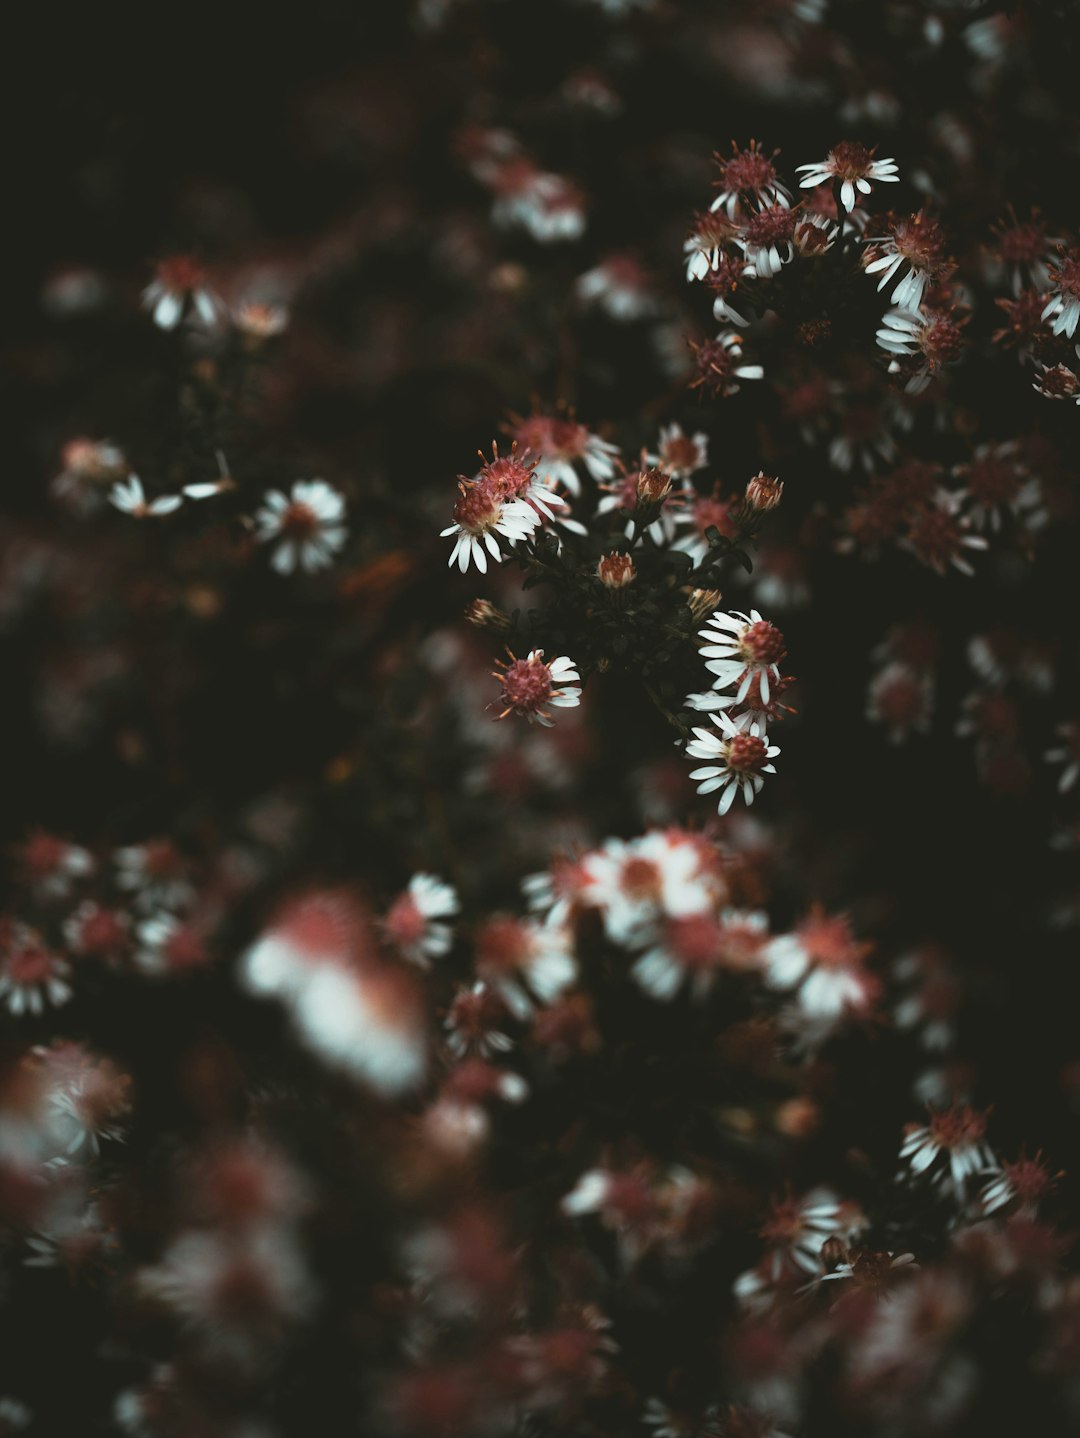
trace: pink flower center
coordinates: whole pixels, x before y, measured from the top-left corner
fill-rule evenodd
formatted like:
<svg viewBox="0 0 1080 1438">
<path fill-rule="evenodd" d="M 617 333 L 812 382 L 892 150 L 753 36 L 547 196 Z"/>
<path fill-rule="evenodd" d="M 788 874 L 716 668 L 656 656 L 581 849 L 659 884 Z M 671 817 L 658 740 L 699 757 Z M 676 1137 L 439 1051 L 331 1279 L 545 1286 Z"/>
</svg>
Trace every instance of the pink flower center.
<svg viewBox="0 0 1080 1438">
<path fill-rule="evenodd" d="M 750 662 L 761 665 L 777 664 L 786 654 L 785 642 L 782 633 L 768 621 L 760 620 L 745 628 L 739 640 L 739 647 L 744 657 Z"/>
<path fill-rule="evenodd" d="M 503 502 L 497 483 L 482 479 L 474 483 L 467 483 L 460 493 L 453 512 L 453 519 L 465 532 L 474 535 L 488 532 L 496 525 L 502 514 Z"/>
<path fill-rule="evenodd" d="M 550 698 L 553 691 L 551 671 L 538 656 L 530 659 L 515 659 L 506 669 L 502 676 L 503 696 L 506 703 L 518 713 L 536 713 Z"/>
<path fill-rule="evenodd" d="M 308 504 L 293 501 L 283 512 L 280 521 L 282 532 L 293 540 L 302 541 L 309 539 L 316 533 L 319 527 L 318 517 Z"/>
<path fill-rule="evenodd" d="M 745 236 L 753 246 L 768 247 L 790 242 L 794 232 L 797 216 L 795 212 L 780 205 L 774 205 L 760 211 L 749 218 L 745 225 Z"/>
<path fill-rule="evenodd" d="M 980 1142 L 984 1136 L 986 1125 L 986 1116 L 965 1105 L 957 1105 L 952 1108 L 932 1115 L 929 1125 L 931 1136 L 940 1147 L 954 1149 L 971 1145 Z"/>
<path fill-rule="evenodd" d="M 767 760 L 767 747 L 764 741 L 758 736 L 746 733 L 739 733 L 732 737 L 726 745 L 726 760 L 729 769 L 741 774 L 750 774 L 756 772 Z"/>
<path fill-rule="evenodd" d="M 396 900 L 385 919 L 385 932 L 391 943 L 401 947 L 408 947 L 417 943 L 424 937 L 426 922 L 411 894 L 405 893 Z"/>
<path fill-rule="evenodd" d="M 17 986 L 32 987 L 46 983 L 53 976 L 55 959 L 43 946 L 34 944 L 12 951 L 5 964 L 6 976 Z"/>
<path fill-rule="evenodd" d="M 829 166 L 833 174 L 839 179 L 853 181 L 866 176 L 873 162 L 872 152 L 858 142 L 845 141 L 838 144 L 829 154 Z"/>
<path fill-rule="evenodd" d="M 733 193 L 758 194 L 773 186 L 776 180 L 776 172 L 772 162 L 754 147 L 736 153 L 722 165 L 722 186 L 724 190 Z"/>
</svg>

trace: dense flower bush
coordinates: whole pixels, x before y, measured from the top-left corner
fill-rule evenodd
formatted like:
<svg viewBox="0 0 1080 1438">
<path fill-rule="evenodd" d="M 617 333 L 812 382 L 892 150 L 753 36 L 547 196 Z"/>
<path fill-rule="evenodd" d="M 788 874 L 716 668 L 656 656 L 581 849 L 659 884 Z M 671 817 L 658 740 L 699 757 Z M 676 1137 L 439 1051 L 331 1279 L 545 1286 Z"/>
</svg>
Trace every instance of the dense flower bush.
<svg viewBox="0 0 1080 1438">
<path fill-rule="evenodd" d="M 1070 4 L 919 0 L 390 0 L 350 7 L 319 0 L 288 20 L 179 16 L 162 54 L 133 64 L 102 16 L 82 16 L 15 85 L 41 122 L 20 147 L 10 191 L 21 201 L 3 358 L 13 424 L 0 552 L 0 634 L 7 657 L 4 894 L 0 915 L 0 1433 L 256 1438 L 302 1434 L 732 1438 L 1065 1432 L 1080 1426 L 1080 1277 L 1076 1249 L 1080 1047 L 1072 981 L 1080 913 L 1080 688 L 1072 593 L 1080 479 L 1080 120 L 1073 100 L 1080 36 Z"/>
</svg>

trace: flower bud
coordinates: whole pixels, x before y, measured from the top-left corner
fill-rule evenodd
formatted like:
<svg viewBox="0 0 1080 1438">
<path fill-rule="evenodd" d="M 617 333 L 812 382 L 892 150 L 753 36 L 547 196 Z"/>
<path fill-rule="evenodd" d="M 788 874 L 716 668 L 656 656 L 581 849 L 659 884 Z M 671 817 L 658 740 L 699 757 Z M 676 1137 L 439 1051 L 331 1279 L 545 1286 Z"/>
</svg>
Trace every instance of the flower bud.
<svg viewBox="0 0 1080 1438">
<path fill-rule="evenodd" d="M 687 594 L 687 603 L 695 621 L 699 621 L 711 614 L 718 608 L 723 595 L 720 590 L 695 588 L 683 591 Z"/>
<path fill-rule="evenodd" d="M 464 612 L 465 619 L 474 626 L 498 631 L 507 631 L 512 627 L 510 617 L 488 600 L 483 598 L 476 598 L 469 603 Z"/>
<path fill-rule="evenodd" d="M 636 567 L 630 555 L 614 552 L 600 558 L 597 567 L 597 577 L 606 588 L 614 590 L 622 589 L 634 581 L 636 577 Z"/>
<path fill-rule="evenodd" d="M 651 523 L 659 513 L 671 492 L 672 486 L 671 476 L 656 467 L 641 471 L 638 476 L 636 485 L 637 505 L 637 517 L 644 522 Z"/>
<path fill-rule="evenodd" d="M 761 512 L 771 511 L 780 503 L 784 486 L 782 481 L 774 477 L 770 477 L 759 471 L 748 483 L 745 492 L 745 504 L 749 509 Z"/>
</svg>

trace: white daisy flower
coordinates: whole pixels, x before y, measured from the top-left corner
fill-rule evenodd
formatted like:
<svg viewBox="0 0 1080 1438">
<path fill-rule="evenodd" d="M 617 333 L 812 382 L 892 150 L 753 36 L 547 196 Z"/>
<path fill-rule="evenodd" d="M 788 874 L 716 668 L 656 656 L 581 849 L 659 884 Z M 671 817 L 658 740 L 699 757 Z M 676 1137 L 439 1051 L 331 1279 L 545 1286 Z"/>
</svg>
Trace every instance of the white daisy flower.
<svg viewBox="0 0 1080 1438">
<path fill-rule="evenodd" d="M 175 512 L 183 504 L 179 495 L 162 495 L 151 501 L 147 501 L 142 483 L 137 475 L 131 474 L 126 479 L 115 483 L 109 495 L 109 501 L 115 508 L 136 518 L 158 517 Z"/>
<path fill-rule="evenodd" d="M 257 542 L 278 541 L 270 563 L 277 572 L 284 575 L 291 574 L 298 567 L 310 573 L 330 567 L 334 556 L 345 544 L 348 531 L 343 522 L 345 501 L 341 495 L 322 479 L 295 481 L 290 495 L 275 490 L 265 493 L 262 507 L 255 516 Z"/>
<path fill-rule="evenodd" d="M 459 910 L 458 897 L 453 887 L 431 874 L 419 873 L 412 877 L 407 888 L 394 903 L 383 921 L 383 930 L 388 940 L 409 960 L 424 968 L 430 967 L 430 959 L 444 955 L 451 947 L 452 933 L 450 925 L 439 921 L 457 914 Z"/>
<path fill-rule="evenodd" d="M 154 280 L 144 291 L 142 297 L 143 307 L 151 312 L 155 325 L 164 330 L 173 330 L 180 324 L 185 312 L 190 312 L 205 328 L 215 328 L 223 311 L 222 301 L 206 286 L 203 268 L 188 256 L 177 256 L 164 261 L 158 266 Z"/>
<path fill-rule="evenodd" d="M 873 152 L 857 142 L 845 141 L 835 147 L 823 161 L 797 166 L 796 170 L 804 174 L 799 183 L 801 188 L 812 188 L 839 180 L 841 184 L 841 202 L 846 212 L 855 209 L 857 192 L 867 196 L 872 191 L 872 182 L 894 182 L 899 179 L 896 162 L 891 159 L 875 159 Z"/>
<path fill-rule="evenodd" d="M 695 737 L 686 747 L 687 757 L 708 759 L 712 762 L 691 772 L 690 779 L 699 781 L 697 793 L 705 795 L 720 790 L 718 813 L 722 815 L 728 812 L 740 790 L 747 805 L 751 804 L 764 783 L 763 775 L 777 772 L 770 760 L 780 753 L 779 747 L 769 744 L 767 734 L 755 734 L 748 732 L 722 712 L 714 717 L 715 729 L 693 728 Z"/>
<path fill-rule="evenodd" d="M 779 661 L 786 653 L 783 635 L 756 610 L 751 610 L 749 615 L 738 611 L 729 614 L 721 611 L 714 613 L 707 626 L 699 632 L 699 637 L 708 641 L 698 652 L 707 660 L 706 668 L 717 676 L 716 687 L 721 689 L 736 685 L 736 702 L 744 701 L 756 676 L 763 702 L 768 705 L 771 696 L 770 679 L 779 680 Z"/>
</svg>

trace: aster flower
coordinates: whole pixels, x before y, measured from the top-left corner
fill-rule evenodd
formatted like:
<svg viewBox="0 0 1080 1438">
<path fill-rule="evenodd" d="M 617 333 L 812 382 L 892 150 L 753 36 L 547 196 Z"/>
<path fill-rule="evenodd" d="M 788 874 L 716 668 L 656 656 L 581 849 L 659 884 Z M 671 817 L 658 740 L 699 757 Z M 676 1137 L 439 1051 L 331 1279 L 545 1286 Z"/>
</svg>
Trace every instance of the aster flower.
<svg viewBox="0 0 1080 1438">
<path fill-rule="evenodd" d="M 685 434 L 680 425 L 674 422 L 660 428 L 657 451 L 646 456 L 647 462 L 669 474 L 676 480 L 686 480 L 708 464 L 708 435 L 700 430 L 692 435 Z"/>
<path fill-rule="evenodd" d="M 687 757 L 713 761 L 690 772 L 690 779 L 699 781 L 697 793 L 705 795 L 720 790 L 718 813 L 727 814 L 740 790 L 746 805 L 752 804 L 764 781 L 763 775 L 777 772 L 770 760 L 780 753 L 779 747 L 769 744 L 767 734 L 749 733 L 725 713 L 718 713 L 713 720 L 715 729 L 693 728 L 695 738 L 686 746 Z"/>
<path fill-rule="evenodd" d="M 162 495 L 151 501 L 147 501 L 142 483 L 137 475 L 130 474 L 127 478 L 115 484 L 109 494 L 109 501 L 115 508 L 136 518 L 160 517 L 175 512 L 183 503 L 180 495 Z"/>
<path fill-rule="evenodd" d="M 441 537 L 457 536 L 448 563 L 450 567 L 456 563 L 463 574 L 472 560 L 481 573 L 486 573 L 488 554 L 498 563 L 504 558 L 495 535 L 502 535 L 510 544 L 527 537 L 540 524 L 540 516 L 536 508 L 517 495 L 508 494 L 501 477 L 485 466 L 475 480 L 459 480 L 459 497 L 453 512 L 453 523 L 441 532 Z"/>
<path fill-rule="evenodd" d="M 872 190 L 872 182 L 894 182 L 899 179 L 896 162 L 891 159 L 874 159 L 874 151 L 857 142 L 845 141 L 833 148 L 823 161 L 797 166 L 796 171 L 804 174 L 799 183 L 801 188 L 811 188 L 840 181 L 840 199 L 845 210 L 849 212 L 855 208 L 857 192 L 867 196 Z"/>
<path fill-rule="evenodd" d="M 314 572 L 331 566 L 334 556 L 345 544 L 348 531 L 344 524 L 344 501 L 341 495 L 322 479 L 295 482 L 289 495 L 277 490 L 264 494 L 263 506 L 255 516 L 257 542 L 277 541 L 271 563 L 278 574 L 289 575 L 298 567 L 308 572 Z"/>
<path fill-rule="evenodd" d="M 755 678 L 759 682 L 762 701 L 767 705 L 770 698 L 770 679 L 779 679 L 779 661 L 786 653 L 783 635 L 755 609 L 748 614 L 737 611 L 729 614 L 719 610 L 713 614 L 706 628 L 699 631 L 699 637 L 708 641 L 698 652 L 707 660 L 706 668 L 717 676 L 715 688 L 737 687 L 736 702 L 744 701 Z"/>
<path fill-rule="evenodd" d="M 646 941 L 659 923 L 704 914 L 727 900 L 728 890 L 714 850 L 696 835 L 675 827 L 658 829 L 630 842 L 612 839 L 582 861 L 581 867 L 590 882 L 583 890 L 584 901 L 601 912 L 607 937 L 625 947 Z"/>
<path fill-rule="evenodd" d="M 1080 319 L 1080 250 L 1071 250 L 1062 254 L 1058 263 L 1050 269 L 1051 295 L 1042 312 L 1042 319 L 1052 319 L 1051 330 L 1056 335 L 1064 335 L 1070 339 L 1074 336 Z"/>
<path fill-rule="evenodd" d="M 727 397 L 737 393 L 740 387 L 738 380 L 758 380 L 764 378 L 764 368 L 759 364 L 747 364 L 744 360 L 741 337 L 733 331 L 727 330 L 719 333 L 714 339 L 691 343 L 697 374 L 690 387 L 702 387 L 719 397 Z"/>
<path fill-rule="evenodd" d="M 772 988 L 793 993 L 796 1007 L 787 1016 L 808 1042 L 828 1036 L 839 1020 L 850 1014 L 866 1015 L 880 990 L 879 982 L 864 966 L 871 946 L 854 938 L 847 915 L 828 915 L 816 907 L 792 933 L 771 939 L 763 954 L 767 984 Z"/>
<path fill-rule="evenodd" d="M 743 250 L 749 267 L 744 273 L 750 277 L 766 280 L 778 274 L 783 265 L 792 259 L 794 252 L 793 244 L 798 214 L 786 204 L 773 204 L 751 213 L 740 228 L 736 241 Z M 726 313 L 726 303 L 722 307 Z"/>
<path fill-rule="evenodd" d="M 561 175 L 540 171 L 525 155 L 516 155 L 492 171 L 488 181 L 496 196 L 492 220 L 501 227 L 520 226 L 539 242 L 571 241 L 580 238 L 585 229 L 584 200 L 578 188 Z"/>
<path fill-rule="evenodd" d="M 714 527 L 721 536 L 734 539 L 738 532 L 736 513 L 737 503 L 733 497 L 723 498 L 717 485 L 711 494 L 703 495 L 689 487 L 677 507 L 671 510 L 671 530 L 676 536 L 671 547 L 690 556 L 695 567 L 701 565 L 710 551 L 711 543 L 707 531 Z"/>
<path fill-rule="evenodd" d="M 543 658 L 544 650 L 532 650 L 525 659 L 517 659 L 511 652 L 510 662 L 496 661 L 504 672 L 492 674 L 502 685 L 502 701 L 506 706 L 497 718 L 502 719 L 514 712 L 531 722 L 549 727 L 555 722 L 545 706 L 576 707 L 580 704 L 580 677 L 572 660 L 564 656 L 555 657 L 548 665 Z"/>
<path fill-rule="evenodd" d="M 106 485 L 114 485 L 128 473 L 128 466 L 122 450 L 111 442 L 77 438 L 64 445 L 61 458 L 63 467 L 52 483 L 52 493 L 61 501 L 84 513 L 100 504 L 102 488 Z"/>
<path fill-rule="evenodd" d="M 1064 765 L 1058 781 L 1058 793 L 1065 793 L 1072 789 L 1080 776 L 1080 725 L 1075 722 L 1058 724 L 1056 732 L 1064 742 L 1061 746 L 1046 751 L 1045 758 L 1048 763 Z"/>
<path fill-rule="evenodd" d="M 423 968 L 430 967 L 430 959 L 444 955 L 450 949 L 452 934 L 450 926 L 439 920 L 456 915 L 459 909 L 458 897 L 453 887 L 430 874 L 418 873 L 412 877 L 406 890 L 395 901 L 383 920 L 383 931 L 388 941 L 412 962 Z"/>
<path fill-rule="evenodd" d="M 714 157 L 720 167 L 719 191 L 710 208 L 714 211 L 724 209 L 729 219 L 733 219 L 740 204 L 755 211 L 769 206 L 790 204 L 791 196 L 787 188 L 778 178 L 773 160 L 778 152 L 774 151 L 771 158 L 758 149 L 757 141 L 751 140 L 747 149 L 741 150 L 732 142 L 732 154 L 726 158 L 717 153 Z"/>
<path fill-rule="evenodd" d="M 47 1007 L 57 1007 L 68 1001 L 74 992 L 69 981 L 71 968 L 61 956 L 49 950 L 38 935 L 19 926 L 8 942 L 6 952 L 0 960 L 0 1001 L 12 1015 L 18 1017 L 25 1013 L 41 1015 Z"/>
<path fill-rule="evenodd" d="M 758 956 L 768 937 L 768 918 L 763 912 L 725 909 L 719 915 L 703 912 L 670 919 L 663 923 L 651 944 L 632 966 L 631 977 L 652 998 L 670 1002 L 687 982 L 694 998 L 700 1000 L 708 994 L 723 971 L 736 972 L 752 970 L 757 967 Z"/>
<path fill-rule="evenodd" d="M 932 715 L 934 686 L 932 677 L 901 660 L 893 660 L 885 665 L 874 677 L 868 689 L 866 715 L 869 721 L 885 725 L 890 742 L 897 744 L 905 741 L 913 731 L 929 733 Z"/>
<path fill-rule="evenodd" d="M 896 279 L 891 296 L 894 306 L 902 310 L 917 311 L 922 303 L 927 287 L 941 276 L 947 267 L 944 257 L 944 235 L 940 225 L 921 211 L 909 218 L 892 224 L 889 234 L 867 241 L 863 261 L 866 273 L 880 275 L 877 288 L 879 292 Z"/>
<path fill-rule="evenodd" d="M 611 319 L 620 322 L 628 322 L 652 316 L 657 312 L 658 304 L 647 273 L 638 261 L 628 254 L 610 255 L 599 265 L 579 277 L 575 288 L 578 298 L 585 303 L 599 305 Z"/>
<path fill-rule="evenodd" d="M 573 983 L 577 975 L 577 968 L 568 933 L 564 929 L 509 917 L 494 917 L 483 926 L 476 938 L 476 973 L 499 997 L 511 1013 L 522 1022 L 533 1017 L 536 1003 L 551 1004 Z"/>
<path fill-rule="evenodd" d="M 908 358 L 914 357 L 916 361 L 905 386 L 906 393 L 917 394 L 922 392 L 942 366 L 957 359 L 963 348 L 963 327 L 967 318 L 956 318 L 953 312 L 929 309 L 912 312 L 893 308 L 883 316 L 882 327 L 876 332 L 877 345 L 894 356 Z M 889 373 L 898 372 L 903 368 L 895 359 Z"/>
<path fill-rule="evenodd" d="M 967 1180 L 977 1174 L 997 1171 L 998 1166 L 994 1154 L 984 1140 L 987 1116 L 966 1105 L 957 1104 L 946 1110 L 932 1111 L 926 1125 L 911 1124 L 906 1126 L 900 1154 L 913 1176 L 929 1173 L 934 1182 L 951 1186 L 957 1199 L 963 1202 Z"/>
<path fill-rule="evenodd" d="M 940 489 L 935 491 L 930 500 L 913 508 L 900 546 L 910 552 L 921 562 L 943 576 L 950 567 L 970 578 L 975 572 L 969 560 L 968 553 L 987 550 L 989 544 L 985 538 L 972 532 L 970 519 L 961 512 L 964 498 L 962 494 Z"/>
<path fill-rule="evenodd" d="M 704 279 L 721 264 L 724 248 L 734 241 L 736 229 L 733 223 L 723 215 L 713 212 L 707 212 L 696 217 L 694 228 L 684 243 L 684 252 L 687 257 L 687 281 Z M 741 270 L 744 264 L 741 259 L 736 262 Z"/>
<path fill-rule="evenodd" d="M 222 301 L 206 284 L 205 270 L 191 256 L 176 256 L 165 260 L 158 265 L 154 279 L 142 294 L 142 306 L 151 312 L 155 325 L 164 330 L 171 330 L 177 328 L 186 311 L 190 313 L 202 324 L 208 328 L 215 327 L 223 311 Z"/>
<path fill-rule="evenodd" d="M 522 454 L 527 456 L 538 483 L 548 488 L 562 486 L 574 497 L 580 496 L 582 484 L 575 464 L 582 464 L 590 477 L 598 482 L 611 479 L 615 475 L 619 448 L 574 420 L 534 414 L 526 418 L 511 416 L 509 431 Z"/>
</svg>

